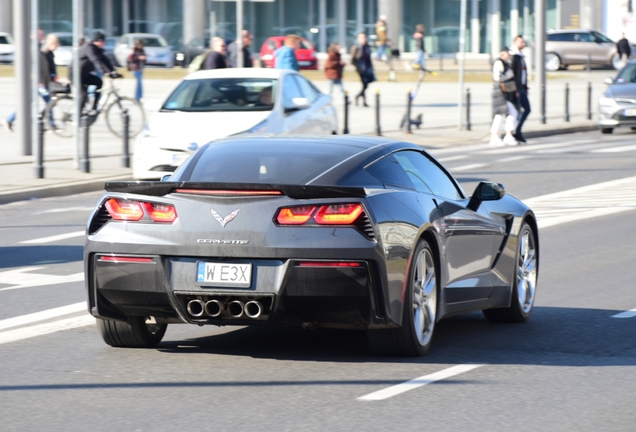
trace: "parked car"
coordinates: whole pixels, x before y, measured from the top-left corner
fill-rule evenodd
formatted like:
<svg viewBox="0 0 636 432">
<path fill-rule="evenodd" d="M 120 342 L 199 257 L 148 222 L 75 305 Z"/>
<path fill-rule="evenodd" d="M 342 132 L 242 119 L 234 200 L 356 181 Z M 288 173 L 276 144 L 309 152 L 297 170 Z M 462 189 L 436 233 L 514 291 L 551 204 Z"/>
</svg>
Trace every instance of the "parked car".
<svg viewBox="0 0 636 432">
<path fill-rule="evenodd" d="M 158 179 L 173 172 L 186 159 L 200 147 L 213 140 L 231 135 L 256 132 L 334 134 L 337 130 L 337 118 L 335 110 L 331 103 L 331 97 L 323 94 L 301 75 L 289 70 L 254 68 L 239 69 L 222 69 L 199 71 L 188 75 L 164 101 L 160 110 L 151 116 L 146 128 L 135 142 L 133 162 L 133 177 L 137 179 Z"/>
<path fill-rule="evenodd" d="M 632 128 L 632 130 L 636 130 L 636 60 L 631 60 L 625 66 L 617 75 L 615 79 L 610 78 L 606 78 L 604 82 L 609 86 L 599 100 L 599 125 L 603 134 L 611 134 L 616 127 L 627 126 Z"/>
<path fill-rule="evenodd" d="M 571 65 L 588 65 L 588 61 L 591 66 L 609 66 L 619 70 L 622 65 L 617 54 L 616 43 L 607 36 L 600 32 L 593 30 L 554 30 L 547 33 L 545 64 L 548 71 L 555 71 L 559 69 L 566 68 Z"/>
<path fill-rule="evenodd" d="M 12 36 L 8 33 L 0 32 L 0 63 L 13 63 L 14 59 L 15 48 L 13 42 Z"/>
<path fill-rule="evenodd" d="M 193 59 L 209 49 L 210 41 L 209 36 L 204 38 L 198 38 L 192 39 L 189 43 L 180 45 L 175 48 L 175 64 L 179 66 L 186 67 L 191 63 Z"/>
<path fill-rule="evenodd" d="M 135 40 L 140 39 L 144 44 L 144 49 L 147 56 L 146 65 L 151 66 L 162 66 L 170 68 L 174 66 L 174 54 L 172 49 L 161 35 L 146 33 L 130 33 L 122 36 L 119 41 L 114 50 L 114 54 L 118 64 L 123 66 L 127 64 L 127 59 L 133 50 Z"/>
<path fill-rule="evenodd" d="M 71 63 L 72 59 L 73 33 L 65 32 L 56 32 L 54 33 L 50 33 L 55 35 L 59 39 L 59 44 L 58 48 L 54 52 L 54 61 L 56 65 L 61 66 L 67 66 Z"/>
<path fill-rule="evenodd" d="M 305 38 L 301 38 L 301 46 L 295 53 L 300 69 L 307 70 L 318 70 L 318 61 L 316 55 L 316 51 L 313 45 Z M 274 52 L 283 45 L 286 36 L 273 36 L 269 38 L 262 44 L 259 57 L 261 62 L 262 67 L 274 68 L 275 60 Z"/>
<path fill-rule="evenodd" d="M 365 330 L 372 350 L 378 354 L 398 356 L 422 356 L 430 349 L 438 321 L 463 312 L 482 311 L 488 321 L 514 323 L 527 322 L 533 311 L 539 271 L 539 232 L 533 210 L 507 193 L 501 184 L 481 181 L 470 197 L 442 165 L 418 145 L 386 138 L 363 136 L 250 136 L 230 137 L 204 145 L 165 182 L 108 181 L 87 223 L 84 256 L 87 309 L 96 319 L 97 327 L 106 345 L 125 348 L 153 348 L 160 343 L 169 324 L 252 326 L 305 326 Z M 451 324 L 469 331 L 475 320 L 462 320 Z M 179 350 L 172 341 L 168 349 Z"/>
<path fill-rule="evenodd" d="M 104 47 L 105 54 L 114 66 L 120 66 L 117 61 L 114 54 L 114 50 L 118 40 L 121 39 L 118 37 L 107 37 L 106 39 L 106 43 Z"/>
</svg>

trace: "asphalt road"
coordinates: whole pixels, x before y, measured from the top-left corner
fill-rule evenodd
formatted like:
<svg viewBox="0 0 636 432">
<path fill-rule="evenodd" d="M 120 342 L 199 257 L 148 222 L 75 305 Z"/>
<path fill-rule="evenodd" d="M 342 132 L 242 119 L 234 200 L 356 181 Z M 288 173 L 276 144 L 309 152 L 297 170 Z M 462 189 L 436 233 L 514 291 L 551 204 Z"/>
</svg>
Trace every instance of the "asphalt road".
<svg viewBox="0 0 636 432">
<path fill-rule="evenodd" d="M 478 312 L 443 320 L 437 326 L 432 348 L 424 358 L 385 358 L 372 355 L 361 332 L 264 328 L 221 328 L 172 325 L 157 350 L 113 349 L 104 344 L 82 308 L 84 292 L 81 262 L 84 224 L 100 193 L 0 205 L 0 431 L 58 431 L 278 430 L 345 430 L 634 431 L 636 344 L 636 313 L 625 313 L 636 308 L 634 281 L 636 193 L 636 135 L 628 130 L 602 137 L 598 132 L 537 139 L 526 146 L 494 148 L 484 145 L 432 151 L 471 193 L 480 179 L 503 183 L 509 193 L 532 204 L 539 216 L 541 256 L 538 289 L 533 317 L 525 324 L 491 324 Z M 408 390 L 378 401 L 359 398 L 419 377 Z"/>
</svg>

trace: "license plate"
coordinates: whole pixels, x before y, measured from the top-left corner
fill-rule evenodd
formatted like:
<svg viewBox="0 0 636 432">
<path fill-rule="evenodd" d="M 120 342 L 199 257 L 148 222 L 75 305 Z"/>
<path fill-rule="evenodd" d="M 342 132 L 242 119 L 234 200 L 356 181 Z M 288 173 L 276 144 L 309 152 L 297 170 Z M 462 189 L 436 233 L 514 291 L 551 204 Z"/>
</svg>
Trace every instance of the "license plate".
<svg viewBox="0 0 636 432">
<path fill-rule="evenodd" d="M 249 288 L 251 284 L 251 274 L 252 264 L 234 263 L 221 263 L 197 262 L 197 273 L 196 282 L 203 284 L 208 284 L 221 287 L 230 287 Z"/>
<path fill-rule="evenodd" d="M 630 117 L 635 116 L 636 116 L 636 109 L 625 109 L 624 112 L 624 116 Z"/>
<path fill-rule="evenodd" d="M 311 65 L 312 62 L 310 61 L 300 61 L 298 62 L 299 66 L 307 66 Z"/>
</svg>

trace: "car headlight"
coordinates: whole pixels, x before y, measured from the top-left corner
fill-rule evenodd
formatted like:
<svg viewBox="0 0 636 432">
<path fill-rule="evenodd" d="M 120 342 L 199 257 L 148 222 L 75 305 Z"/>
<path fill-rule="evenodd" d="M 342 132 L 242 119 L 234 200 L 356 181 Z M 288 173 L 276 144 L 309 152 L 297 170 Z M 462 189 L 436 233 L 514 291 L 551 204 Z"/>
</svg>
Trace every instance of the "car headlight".
<svg viewBox="0 0 636 432">
<path fill-rule="evenodd" d="M 615 105 L 615 100 L 612 98 L 605 97 L 601 97 L 600 99 L 599 97 L 599 105 L 601 106 L 610 107 Z"/>
</svg>

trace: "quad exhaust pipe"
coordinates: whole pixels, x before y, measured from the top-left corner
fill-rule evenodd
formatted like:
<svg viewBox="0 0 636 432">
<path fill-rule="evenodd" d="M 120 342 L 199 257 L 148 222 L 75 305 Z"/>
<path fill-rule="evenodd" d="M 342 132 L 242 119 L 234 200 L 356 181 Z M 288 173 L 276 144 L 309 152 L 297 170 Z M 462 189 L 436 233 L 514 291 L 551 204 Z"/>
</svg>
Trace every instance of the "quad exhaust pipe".
<svg viewBox="0 0 636 432">
<path fill-rule="evenodd" d="M 230 315 L 234 318 L 239 318 L 243 315 L 244 311 L 244 303 L 240 301 L 237 300 L 230 302 L 227 307 L 227 310 Z"/>
<path fill-rule="evenodd" d="M 209 316 L 214 318 L 220 316 L 224 308 L 224 304 L 217 300 L 211 300 L 205 303 L 205 313 Z"/>
<path fill-rule="evenodd" d="M 205 310 L 205 305 L 202 300 L 195 299 L 197 300 L 191 300 L 187 305 L 187 311 L 194 317 L 198 317 L 202 316 Z"/>
<path fill-rule="evenodd" d="M 245 308 L 244 308 L 246 316 L 252 319 L 256 319 L 260 317 L 263 311 L 263 308 L 259 301 L 250 301 L 245 304 Z"/>
<path fill-rule="evenodd" d="M 214 299 L 206 302 L 199 299 L 194 299 L 187 302 L 187 312 L 193 317 L 201 317 L 204 315 L 214 318 L 220 317 L 225 309 L 234 320 L 240 318 L 244 315 L 248 318 L 253 319 L 257 319 L 262 316 L 265 310 L 264 306 L 259 301 L 253 300 L 247 302 L 247 303 L 237 300 L 232 301 L 226 305 L 219 300 Z"/>
</svg>

